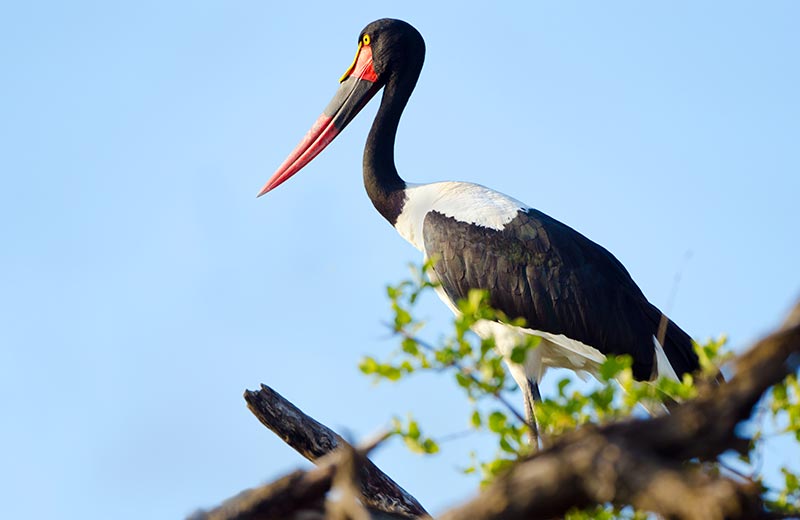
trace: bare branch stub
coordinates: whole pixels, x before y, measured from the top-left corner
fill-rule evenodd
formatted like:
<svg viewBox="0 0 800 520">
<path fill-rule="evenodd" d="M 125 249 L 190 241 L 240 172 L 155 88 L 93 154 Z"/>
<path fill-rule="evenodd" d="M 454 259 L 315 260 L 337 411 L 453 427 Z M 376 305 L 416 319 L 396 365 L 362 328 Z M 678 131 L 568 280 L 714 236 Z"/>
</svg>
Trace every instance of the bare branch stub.
<svg viewBox="0 0 800 520">
<path fill-rule="evenodd" d="M 347 443 L 331 429 L 310 417 L 282 396 L 263 383 L 259 391 L 245 391 L 244 397 L 252 413 L 268 428 L 304 457 L 315 463 L 322 457 Z M 362 498 L 367 506 L 376 510 L 408 518 L 428 517 L 428 514 L 419 502 L 370 461 L 367 458 L 361 466 L 359 478 Z"/>
<path fill-rule="evenodd" d="M 249 409 L 259 420 L 264 425 L 309 461 L 314 462 L 336 449 L 346 442 L 332 430 L 304 413 L 297 407 L 267 385 L 262 384 L 259 391 L 245 390 L 244 397 Z"/>
</svg>

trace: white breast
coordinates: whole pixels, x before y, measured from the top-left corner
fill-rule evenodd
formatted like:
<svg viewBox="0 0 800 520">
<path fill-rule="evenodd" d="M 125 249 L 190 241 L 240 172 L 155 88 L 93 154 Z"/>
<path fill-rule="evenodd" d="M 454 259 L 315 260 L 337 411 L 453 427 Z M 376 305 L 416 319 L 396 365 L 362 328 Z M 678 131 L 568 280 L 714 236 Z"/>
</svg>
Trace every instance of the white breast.
<svg viewBox="0 0 800 520">
<path fill-rule="evenodd" d="M 417 185 L 409 184 L 406 189 L 406 199 L 403 209 L 394 226 L 400 234 L 404 238 L 418 249 L 424 252 L 424 240 L 422 234 L 422 228 L 425 216 L 431 211 L 436 211 L 457 220 L 501 231 L 521 210 L 529 209 L 526 205 L 508 196 L 477 184 L 458 182 L 440 182 L 438 183 Z"/>
</svg>

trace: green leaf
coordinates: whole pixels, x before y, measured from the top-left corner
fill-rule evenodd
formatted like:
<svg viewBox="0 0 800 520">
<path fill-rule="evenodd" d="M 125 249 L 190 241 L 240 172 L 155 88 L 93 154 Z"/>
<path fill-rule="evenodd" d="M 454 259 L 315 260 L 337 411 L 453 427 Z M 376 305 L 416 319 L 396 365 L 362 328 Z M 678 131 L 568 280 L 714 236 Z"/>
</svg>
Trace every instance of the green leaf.
<svg viewBox="0 0 800 520">
<path fill-rule="evenodd" d="M 512 460 L 498 458 L 485 465 L 484 469 L 489 475 L 493 477 L 497 475 L 505 470 L 510 467 L 513 462 Z"/>
<path fill-rule="evenodd" d="M 399 380 L 402 376 L 401 370 L 394 366 L 387 364 L 382 365 L 378 365 L 377 370 L 378 374 L 387 379 L 391 381 L 395 381 Z"/>
<path fill-rule="evenodd" d="M 501 449 L 507 453 L 513 454 L 517 454 L 517 450 L 511 446 L 511 445 L 505 437 L 501 437 L 499 441 L 499 445 Z"/>
<path fill-rule="evenodd" d="M 406 310 L 402 308 L 398 307 L 395 310 L 396 315 L 395 318 L 395 325 L 397 330 L 402 330 L 403 327 L 413 322 L 410 313 Z"/>
<path fill-rule="evenodd" d="M 633 365 L 630 356 L 610 356 L 600 365 L 599 374 L 602 381 L 610 381 L 619 375 L 623 370 Z"/>
<path fill-rule="evenodd" d="M 480 309 L 485 298 L 487 293 L 485 291 L 478 289 L 470 289 L 468 296 L 469 307 L 472 312 L 475 313 Z"/>
<path fill-rule="evenodd" d="M 414 356 L 416 356 L 419 352 L 418 344 L 414 339 L 410 338 L 404 338 L 401 345 L 403 351 Z"/>
<path fill-rule="evenodd" d="M 378 364 L 374 358 L 368 356 L 364 357 L 359 365 L 359 368 L 363 374 L 373 374 L 377 372 Z"/>
<path fill-rule="evenodd" d="M 507 422 L 507 418 L 505 414 L 499 411 L 494 411 L 489 415 L 488 420 L 488 427 L 491 432 L 499 433 L 503 431 L 505 427 Z"/>
<path fill-rule="evenodd" d="M 512 362 L 519 364 L 523 364 L 527 356 L 527 348 L 524 346 L 515 346 L 512 350 L 510 358 Z"/>
<path fill-rule="evenodd" d="M 439 451 L 439 447 L 437 443 L 431 439 L 428 438 L 423 441 L 421 445 L 424 452 L 428 454 L 434 454 Z"/>
<path fill-rule="evenodd" d="M 417 421 L 409 420 L 408 427 L 407 436 L 413 439 L 418 439 L 421 435 Z"/>
<path fill-rule="evenodd" d="M 461 372 L 456 372 L 455 375 L 458 385 L 464 388 L 469 388 L 472 384 L 472 380 Z"/>
<path fill-rule="evenodd" d="M 471 424 L 474 428 L 478 428 L 481 426 L 482 422 L 481 415 L 478 410 L 475 410 L 472 415 L 470 420 Z"/>
<path fill-rule="evenodd" d="M 786 489 L 790 492 L 795 492 L 800 490 L 800 478 L 796 475 L 791 472 L 786 468 L 782 466 L 781 472 L 784 476 Z"/>
<path fill-rule="evenodd" d="M 558 393 L 560 397 L 564 397 L 565 395 L 565 389 L 569 386 L 571 382 L 569 378 L 564 378 L 558 382 Z"/>
</svg>

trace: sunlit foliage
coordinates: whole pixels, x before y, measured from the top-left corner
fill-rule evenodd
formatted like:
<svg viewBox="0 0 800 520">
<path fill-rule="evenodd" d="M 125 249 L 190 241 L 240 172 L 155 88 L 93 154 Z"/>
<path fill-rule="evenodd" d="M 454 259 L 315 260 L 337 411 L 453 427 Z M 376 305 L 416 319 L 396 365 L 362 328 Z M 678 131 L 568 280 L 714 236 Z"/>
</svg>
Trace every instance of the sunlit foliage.
<svg viewBox="0 0 800 520">
<path fill-rule="evenodd" d="M 465 419 L 471 429 L 489 434 L 496 444 L 494 456 L 483 460 L 473 452 L 462 468 L 466 474 L 479 474 L 482 484 L 486 484 L 520 458 L 531 453 L 527 425 L 516 404 L 518 397 L 507 395 L 519 390 L 505 368 L 503 357 L 494 349 L 492 340 L 482 340 L 469 331 L 478 320 L 496 320 L 523 327 L 524 320 L 512 320 L 489 306 L 487 293 L 477 290 L 471 291 L 467 299 L 458 302 L 459 315 L 454 318 L 451 334 L 435 343 L 420 338 L 425 324 L 414 318 L 414 307 L 424 293 L 436 287 L 424 273 L 433 266 L 429 263 L 419 268 L 412 268 L 412 278 L 386 288 L 392 311 L 390 326 L 400 340 L 400 347 L 382 360 L 366 356 L 360 363 L 361 371 L 377 380 L 397 381 L 419 372 L 430 371 L 449 375 L 471 405 L 471 412 Z M 692 399 L 697 394 L 692 376 L 686 374 L 680 383 L 664 378 L 652 383 L 634 381 L 629 356 L 609 357 L 601 366 L 597 381 L 590 385 L 577 385 L 573 378 L 565 377 L 558 381 L 555 395 L 544 395 L 535 412 L 542 439 L 549 440 L 587 423 L 603 424 L 662 407 L 663 403 Z M 772 418 L 772 435 L 791 435 L 800 444 L 800 386 L 795 375 L 772 388 L 765 404 Z M 431 454 L 441 450 L 441 443 L 432 436 L 426 436 L 417 420 L 409 414 L 406 419 L 394 418 L 394 431 L 413 452 Z M 783 487 L 764 490 L 764 499 L 775 511 L 796 511 L 800 505 L 800 478 L 786 468 L 782 468 Z M 723 337 L 695 345 L 701 366 L 700 377 L 713 378 L 723 363 L 733 356 L 725 347 L 727 338 Z M 595 508 L 571 511 L 566 519 L 638 519 L 646 516 L 629 508 L 618 509 L 608 505 L 600 505 Z M 528 336 L 512 351 L 511 360 L 522 362 L 529 351 L 538 347 L 538 337 Z M 743 457 L 748 464 L 762 441 L 765 424 L 756 424 L 750 457 Z M 750 478 L 761 483 L 761 478 L 753 468 Z"/>
</svg>

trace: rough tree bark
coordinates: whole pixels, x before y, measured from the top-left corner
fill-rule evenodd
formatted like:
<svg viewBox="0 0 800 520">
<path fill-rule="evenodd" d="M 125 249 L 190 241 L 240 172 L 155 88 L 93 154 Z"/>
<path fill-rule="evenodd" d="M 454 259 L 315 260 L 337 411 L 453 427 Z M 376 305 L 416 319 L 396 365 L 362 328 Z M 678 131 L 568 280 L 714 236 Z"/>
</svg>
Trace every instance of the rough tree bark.
<svg viewBox="0 0 800 520">
<path fill-rule="evenodd" d="M 727 383 L 703 386 L 699 398 L 675 406 L 670 414 L 645 420 L 628 420 L 600 427 L 589 425 L 557 439 L 551 446 L 520 461 L 469 502 L 444 513 L 440 519 L 509 519 L 562 517 L 570 508 L 607 503 L 629 505 L 674 519 L 701 520 L 783 517 L 764 511 L 758 486 L 749 481 L 703 471 L 702 461 L 713 460 L 725 450 L 747 451 L 748 440 L 736 436 L 736 426 L 750 417 L 753 408 L 766 390 L 800 368 L 800 301 L 781 328 L 763 339 L 733 363 L 733 376 Z M 245 392 L 249 407 L 265 425 L 319 467 L 307 472 L 295 472 L 271 484 L 241 494 L 209 513 L 198 513 L 197 519 L 294 518 L 287 513 L 303 509 L 325 515 L 322 505 L 339 466 L 356 464 L 350 481 L 360 481 L 357 500 L 370 508 L 366 517 L 360 512 L 334 514 L 337 518 L 377 518 L 386 513 L 406 518 L 425 517 L 426 513 L 417 501 L 363 457 L 339 455 L 345 442 L 331 430 L 310 418 L 265 385 L 260 392 Z M 287 512 L 282 516 L 270 516 L 266 511 Z M 237 513 L 225 517 L 223 509 Z"/>
<path fill-rule="evenodd" d="M 259 391 L 245 391 L 244 396 L 250 410 L 262 423 L 303 456 L 313 462 L 342 446 L 348 446 L 348 443 L 332 430 L 307 415 L 268 386 L 262 384 Z M 413 518 L 428 515 L 420 503 L 366 458 L 359 474 L 361 492 L 366 505 L 379 511 Z"/>
<path fill-rule="evenodd" d="M 194 513 L 190 520 L 226 520 L 302 518 L 306 520 L 325 517 L 324 497 L 334 485 L 337 469 L 345 466 L 357 468 L 354 476 L 348 479 L 339 479 L 338 491 L 347 496 L 357 495 L 358 501 L 364 504 L 365 510 L 360 513 L 371 519 L 404 519 L 429 517 L 418 501 L 372 463 L 366 455 L 378 442 L 354 450 L 341 436 L 309 416 L 268 386 L 262 384 L 259 391 L 245 390 L 244 397 L 250 410 L 263 424 L 304 457 L 318 465 L 314 470 L 294 472 L 272 483 L 240 493 L 213 510 Z M 350 489 L 351 482 L 357 483 L 357 491 Z M 358 515 L 350 513 L 343 516 L 352 518 Z"/>
</svg>

